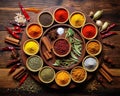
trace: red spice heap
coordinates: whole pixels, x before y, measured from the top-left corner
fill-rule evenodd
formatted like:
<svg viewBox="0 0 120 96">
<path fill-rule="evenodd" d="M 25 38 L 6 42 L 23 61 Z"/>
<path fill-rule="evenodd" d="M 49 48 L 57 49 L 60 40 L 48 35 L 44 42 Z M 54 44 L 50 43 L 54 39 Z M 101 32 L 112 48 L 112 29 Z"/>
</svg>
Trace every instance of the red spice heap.
<svg viewBox="0 0 120 96">
<path fill-rule="evenodd" d="M 91 38 L 95 36 L 96 32 L 96 28 L 92 25 L 91 24 L 84 26 L 82 30 L 82 34 L 87 38 Z"/>
<path fill-rule="evenodd" d="M 54 45 L 54 49 L 57 54 L 62 55 L 66 54 L 69 50 L 69 46 L 70 47 L 68 42 L 66 40 L 62 39 L 61 39 L 57 41 L 56 41 Z"/>
<path fill-rule="evenodd" d="M 57 9 L 55 13 L 54 16 L 55 14 L 55 19 L 59 22 L 65 22 L 68 18 L 68 12 L 64 9 L 58 9 L 58 11 Z"/>
</svg>

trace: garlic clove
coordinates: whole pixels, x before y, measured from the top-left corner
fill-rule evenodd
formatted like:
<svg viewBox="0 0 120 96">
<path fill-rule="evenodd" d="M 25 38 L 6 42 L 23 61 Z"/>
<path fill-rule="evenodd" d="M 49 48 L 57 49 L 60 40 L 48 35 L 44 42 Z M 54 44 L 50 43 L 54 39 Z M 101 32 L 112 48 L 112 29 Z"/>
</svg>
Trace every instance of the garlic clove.
<svg viewBox="0 0 120 96">
<path fill-rule="evenodd" d="M 96 20 L 96 25 L 99 27 L 101 27 L 103 24 L 104 23 L 100 20 Z"/>
</svg>

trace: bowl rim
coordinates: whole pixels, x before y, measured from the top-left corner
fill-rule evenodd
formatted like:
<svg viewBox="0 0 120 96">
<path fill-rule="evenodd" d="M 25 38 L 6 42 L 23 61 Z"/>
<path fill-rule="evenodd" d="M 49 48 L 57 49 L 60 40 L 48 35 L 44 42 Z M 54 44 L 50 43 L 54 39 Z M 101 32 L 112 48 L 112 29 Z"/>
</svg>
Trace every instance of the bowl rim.
<svg viewBox="0 0 120 96">
<path fill-rule="evenodd" d="M 62 6 L 58 7 L 54 10 L 53 15 L 55 21 L 60 24 L 66 23 L 69 19 L 69 14 L 70 14 L 67 8 Z M 61 21 L 56 20 L 55 16 L 55 12 L 60 9 L 64 9 L 63 10 L 67 11 L 68 15 L 68 18 L 63 22 L 59 22 Z"/>
<path fill-rule="evenodd" d="M 69 17 L 69 21 L 70 25 L 71 25 L 75 28 L 80 28 L 85 25 L 86 21 L 86 17 L 84 13 L 80 11 L 74 11 L 74 13 L 73 11 Z M 76 26 L 70 22 L 72 21 L 70 20 L 73 15 L 77 13 L 78 14 L 79 14 L 83 15 L 84 19 L 84 20 L 83 24 L 79 26 Z"/>
<path fill-rule="evenodd" d="M 55 80 L 56 84 L 60 86 L 60 87 L 64 87 L 69 85 L 71 81 L 71 76 L 69 72 L 65 70 L 62 70 L 58 71 L 55 75 Z M 68 74 L 69 76 L 69 80 L 66 84 L 62 85 L 57 82 L 56 78 L 59 73 L 62 73 L 60 72 L 64 72 Z"/>
<path fill-rule="evenodd" d="M 28 69 L 29 70 L 33 72 L 38 72 L 43 66 L 43 60 L 40 56 L 36 55 L 31 55 L 31 56 L 27 58 L 26 62 L 26 66 Z M 42 65 L 41 66 L 41 67 L 36 70 L 30 68 L 28 64 L 30 58 L 31 59 L 33 57 L 38 57 L 40 60 Z"/>
<path fill-rule="evenodd" d="M 98 28 L 95 24 L 91 23 L 87 23 L 83 26 L 82 26 L 81 30 L 81 34 L 84 38 L 88 40 L 92 40 L 92 39 L 96 38 L 96 37 L 98 34 Z M 92 38 L 88 38 L 83 35 L 82 31 L 85 26 L 88 26 L 86 25 L 91 25 L 95 27 L 96 31 L 96 33 Z"/>
<path fill-rule="evenodd" d="M 97 70 L 99 66 L 99 59 L 98 61 L 97 57 L 90 55 L 88 55 L 83 59 L 82 64 L 83 68 L 87 71 L 89 72 L 93 72 Z M 93 70 L 89 70 L 89 69 L 85 67 L 84 62 L 87 58 L 89 58 L 90 57 L 94 58 L 97 62 L 96 66 Z"/>
<path fill-rule="evenodd" d="M 26 39 L 28 40 L 24 41 L 23 46 L 23 50 L 25 54 L 30 55 L 34 55 L 38 53 L 40 48 L 39 49 L 39 44 L 37 40 L 33 39 Z M 27 42 L 31 42 L 29 41 L 34 41 L 38 46 L 38 50 L 33 54 L 31 54 L 27 52 L 26 52 L 24 48 Z"/>
<path fill-rule="evenodd" d="M 85 48 L 88 54 L 94 56 L 96 56 L 100 54 L 102 50 L 102 45 L 100 41 L 96 39 L 91 39 L 93 40 L 89 40 L 86 44 Z M 87 49 L 87 47 L 90 42 L 97 42 L 100 46 L 100 47 L 99 51 L 95 54 L 90 53 Z"/>
<path fill-rule="evenodd" d="M 73 68 L 70 73 L 71 74 L 71 78 L 74 82 L 79 83 L 80 83 L 84 82 L 87 78 L 87 72 L 85 68 L 81 66 L 77 66 Z M 85 72 L 85 76 L 83 80 L 79 81 L 77 81 L 73 78 L 72 73 L 74 69 L 77 69 L 75 68 L 79 68 L 84 70 Z"/>
<path fill-rule="evenodd" d="M 42 26 L 46 28 L 52 26 L 54 22 L 54 17 L 50 11 L 43 11 L 39 13 L 37 19 L 38 17 L 38 23 Z M 45 14 L 43 13 L 47 13 L 51 15 L 52 19 L 52 20 L 51 24 L 44 26 L 46 25 L 41 24 L 40 20 L 39 19 L 40 15 Z"/>
<path fill-rule="evenodd" d="M 71 49 L 71 45 L 69 41 L 68 42 L 67 38 L 59 37 L 61 38 L 58 38 L 53 42 L 52 47 L 53 52 L 56 56 L 60 57 L 64 57 L 68 55 L 70 53 Z M 59 54 L 55 52 L 54 48 L 54 44 L 57 43 L 55 42 L 61 39 L 63 39 L 67 41 L 69 45 L 69 49 L 67 53 L 63 55 L 59 55 Z"/>
<path fill-rule="evenodd" d="M 42 25 L 35 22 L 31 22 L 33 23 L 29 23 L 26 28 L 26 32 L 27 36 L 31 39 L 38 39 L 42 36 L 43 32 L 43 30 Z M 29 27 L 33 25 L 38 25 L 39 26 L 41 30 L 41 34 L 37 37 L 35 37 L 35 38 L 29 35 L 28 30 Z"/>
<path fill-rule="evenodd" d="M 52 67 L 48 66 L 45 66 L 41 68 L 38 73 L 38 77 L 40 81 L 47 84 L 53 82 L 55 78 L 55 71 Z M 44 81 L 41 77 L 40 74 L 42 70 L 46 69 L 47 68 L 48 68 L 52 70 L 54 75 L 52 79 L 48 82 Z"/>
</svg>

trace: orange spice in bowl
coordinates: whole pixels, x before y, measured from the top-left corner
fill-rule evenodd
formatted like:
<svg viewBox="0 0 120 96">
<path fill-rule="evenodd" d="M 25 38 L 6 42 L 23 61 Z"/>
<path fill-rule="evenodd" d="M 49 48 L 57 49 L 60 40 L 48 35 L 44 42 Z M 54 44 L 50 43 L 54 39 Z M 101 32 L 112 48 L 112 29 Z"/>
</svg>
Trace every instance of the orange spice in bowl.
<svg viewBox="0 0 120 96">
<path fill-rule="evenodd" d="M 34 23 L 30 24 L 29 24 L 26 29 L 26 32 L 29 38 L 36 39 L 40 38 L 43 32 L 43 30 L 41 26 L 41 25 Z"/>
</svg>

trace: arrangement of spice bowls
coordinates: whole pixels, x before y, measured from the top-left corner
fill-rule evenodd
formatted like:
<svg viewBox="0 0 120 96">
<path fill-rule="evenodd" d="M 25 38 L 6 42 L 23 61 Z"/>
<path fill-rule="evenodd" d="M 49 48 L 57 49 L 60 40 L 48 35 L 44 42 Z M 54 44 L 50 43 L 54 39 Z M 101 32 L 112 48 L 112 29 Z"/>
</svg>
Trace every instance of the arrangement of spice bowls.
<svg viewBox="0 0 120 96">
<path fill-rule="evenodd" d="M 89 55 L 87 56 L 83 59 L 82 64 L 83 68 L 85 68 L 85 70 L 89 71 L 87 72 L 92 72 L 96 71 L 99 65 L 99 63 L 98 59 L 94 56 Z"/>
<path fill-rule="evenodd" d="M 65 57 L 66 56 L 70 53 L 71 49 L 71 45 L 67 39 L 63 38 L 59 38 L 55 40 L 52 47 L 54 54 L 59 57 Z"/>
<path fill-rule="evenodd" d="M 98 32 L 98 28 L 92 23 L 86 23 L 81 29 L 81 34 L 85 39 L 89 40 L 93 39 L 97 36 Z"/>
<path fill-rule="evenodd" d="M 43 33 L 43 29 L 42 26 L 36 23 L 33 23 L 29 24 L 26 28 L 26 33 L 29 38 L 33 39 L 37 39 L 41 37 Z"/>
</svg>

